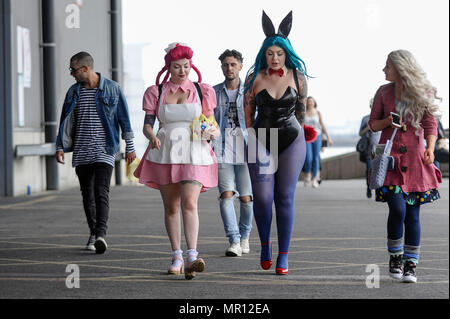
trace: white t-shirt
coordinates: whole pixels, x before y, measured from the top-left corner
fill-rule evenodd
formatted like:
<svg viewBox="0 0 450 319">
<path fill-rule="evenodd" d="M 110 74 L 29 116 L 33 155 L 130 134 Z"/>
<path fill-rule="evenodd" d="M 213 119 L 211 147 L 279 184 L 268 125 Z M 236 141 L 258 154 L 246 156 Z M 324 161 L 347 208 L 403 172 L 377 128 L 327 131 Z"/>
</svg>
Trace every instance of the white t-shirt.
<svg viewBox="0 0 450 319">
<path fill-rule="evenodd" d="M 225 146 L 224 163 L 235 164 L 245 164 L 245 148 L 244 139 L 239 123 L 238 115 L 237 106 L 236 102 L 239 90 L 238 89 L 234 90 L 226 90 L 230 101 L 229 106 L 227 117 L 228 118 L 224 136 L 225 140 Z"/>
</svg>

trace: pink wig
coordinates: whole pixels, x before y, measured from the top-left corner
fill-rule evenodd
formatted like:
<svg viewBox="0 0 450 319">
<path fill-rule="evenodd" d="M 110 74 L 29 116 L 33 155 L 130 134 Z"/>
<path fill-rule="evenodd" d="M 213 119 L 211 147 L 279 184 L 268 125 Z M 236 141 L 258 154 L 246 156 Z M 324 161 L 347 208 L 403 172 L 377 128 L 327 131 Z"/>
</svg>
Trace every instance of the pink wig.
<svg viewBox="0 0 450 319">
<path fill-rule="evenodd" d="M 167 73 L 164 78 L 162 83 L 166 83 L 170 74 L 168 71 L 170 67 L 171 62 L 179 60 L 184 58 L 188 59 L 191 67 L 197 73 L 198 77 L 198 82 L 202 83 L 202 79 L 200 71 L 193 65 L 192 60 L 193 54 L 193 50 L 189 47 L 178 43 L 174 48 L 167 52 L 165 56 L 165 65 L 158 74 L 156 80 L 156 85 L 159 85 L 161 83 L 159 81 L 162 74 L 167 71 Z"/>
</svg>

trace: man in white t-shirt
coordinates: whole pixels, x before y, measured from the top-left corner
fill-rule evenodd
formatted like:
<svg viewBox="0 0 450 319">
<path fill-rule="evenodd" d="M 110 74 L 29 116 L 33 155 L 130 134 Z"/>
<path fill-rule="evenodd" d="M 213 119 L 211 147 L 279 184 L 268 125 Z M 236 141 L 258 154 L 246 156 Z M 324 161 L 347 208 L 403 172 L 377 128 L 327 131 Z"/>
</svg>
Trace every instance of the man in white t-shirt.
<svg viewBox="0 0 450 319">
<path fill-rule="evenodd" d="M 242 66 L 243 59 L 241 53 L 235 50 L 225 50 L 219 58 L 225 81 L 215 86 L 217 101 L 217 106 L 215 110 L 215 117 L 221 129 L 221 138 L 214 141 L 213 147 L 219 163 L 218 176 L 218 184 L 220 196 L 220 210 L 226 234 L 230 245 L 225 251 L 225 256 L 240 256 L 244 253 L 249 253 L 249 238 L 252 226 L 253 208 L 251 181 L 245 159 L 245 138 L 246 130 L 244 108 L 244 85 L 239 76 Z M 238 226 L 234 204 L 234 200 L 237 196 L 240 201 L 240 217 Z"/>
</svg>

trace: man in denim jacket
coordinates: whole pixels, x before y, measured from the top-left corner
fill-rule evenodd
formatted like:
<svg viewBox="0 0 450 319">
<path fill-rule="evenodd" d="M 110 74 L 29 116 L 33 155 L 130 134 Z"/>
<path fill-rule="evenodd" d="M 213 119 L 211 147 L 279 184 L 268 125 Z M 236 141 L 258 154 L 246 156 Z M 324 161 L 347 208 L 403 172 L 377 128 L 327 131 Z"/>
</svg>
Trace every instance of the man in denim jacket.
<svg viewBox="0 0 450 319">
<path fill-rule="evenodd" d="M 249 238 L 252 226 L 253 208 L 251 181 L 245 159 L 245 137 L 246 132 L 245 117 L 243 105 L 244 93 L 244 86 L 239 77 L 239 73 L 242 69 L 242 54 L 235 50 L 226 50 L 219 58 L 225 79 L 223 83 L 214 86 L 217 99 L 217 106 L 214 112 L 221 131 L 221 138 L 214 141 L 213 147 L 219 163 L 218 174 L 218 184 L 220 195 L 220 210 L 226 234 L 229 239 L 230 246 L 226 251 L 226 256 L 240 256 L 244 253 L 249 253 Z M 234 196 L 239 196 L 240 202 L 240 218 L 238 227 L 234 203 Z"/>
<path fill-rule="evenodd" d="M 129 165 L 136 157 L 133 142 L 133 133 L 130 122 L 127 104 L 123 93 L 117 83 L 104 77 L 99 73 L 94 72 L 94 60 L 88 52 L 80 52 L 72 57 L 70 61 L 70 72 L 77 82 L 67 92 L 62 110 L 56 146 L 56 158 L 59 163 L 65 164 L 64 157 L 65 152 L 73 152 L 72 164 L 79 179 L 85 213 L 90 230 L 90 234 L 86 249 L 101 254 L 108 248 L 105 240 L 109 210 L 109 195 L 110 183 L 115 160 L 115 156 L 119 149 L 120 126 L 122 137 L 126 142 L 126 160 Z"/>
</svg>

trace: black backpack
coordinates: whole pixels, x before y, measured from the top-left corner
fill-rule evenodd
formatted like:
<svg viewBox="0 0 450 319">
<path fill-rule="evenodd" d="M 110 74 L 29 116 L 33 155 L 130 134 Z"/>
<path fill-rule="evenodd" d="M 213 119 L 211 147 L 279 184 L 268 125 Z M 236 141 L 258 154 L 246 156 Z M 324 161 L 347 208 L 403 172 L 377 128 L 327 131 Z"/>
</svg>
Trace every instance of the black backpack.
<svg viewBox="0 0 450 319">
<path fill-rule="evenodd" d="M 368 138 L 366 134 L 364 134 L 359 140 L 357 143 L 356 148 L 357 152 L 359 152 L 359 159 L 360 161 L 365 163 L 366 161 L 368 150 L 369 139 Z"/>
</svg>

